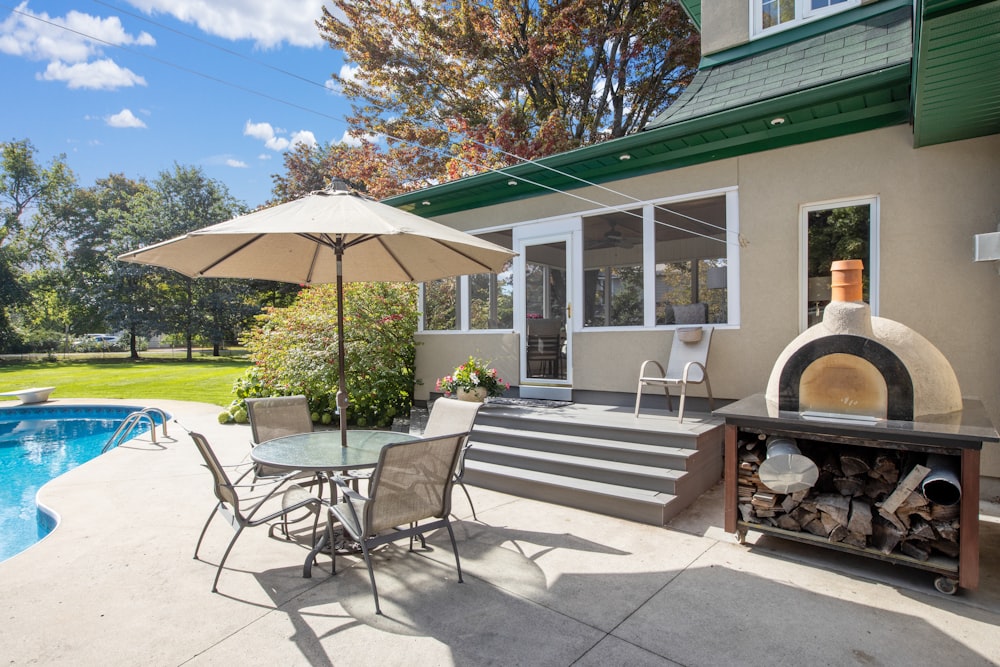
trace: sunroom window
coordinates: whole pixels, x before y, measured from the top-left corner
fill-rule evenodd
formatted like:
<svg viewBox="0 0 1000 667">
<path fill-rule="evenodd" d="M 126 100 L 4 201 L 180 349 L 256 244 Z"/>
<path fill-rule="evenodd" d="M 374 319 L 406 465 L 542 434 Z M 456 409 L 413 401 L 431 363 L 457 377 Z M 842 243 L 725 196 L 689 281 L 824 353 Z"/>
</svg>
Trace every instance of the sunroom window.
<svg viewBox="0 0 1000 667">
<path fill-rule="evenodd" d="M 728 255 L 725 195 L 703 199 L 660 205 L 654 208 L 655 230 L 655 301 L 656 325 L 677 325 L 707 323 L 726 323 L 728 319 Z"/>
<path fill-rule="evenodd" d="M 643 322 L 643 213 L 640 209 L 612 212 L 587 217 L 583 219 L 584 299 L 584 327 L 641 326 Z"/>
<path fill-rule="evenodd" d="M 859 5 L 861 0 L 754 0 L 754 31 L 755 35 L 787 28 Z"/>
<path fill-rule="evenodd" d="M 488 273 L 430 281 L 423 284 L 421 306 L 423 330 L 428 331 L 513 329 L 513 282 L 512 261 L 509 261 L 500 273 Z M 511 247 L 512 231 L 506 231 L 478 234 L 480 238 L 507 248 Z"/>
<path fill-rule="evenodd" d="M 514 303 L 512 261 L 511 259 L 498 274 L 486 273 L 469 276 L 469 328 L 473 330 L 502 329 L 513 329 L 513 309 Z M 512 232 L 508 230 L 478 235 L 485 240 L 510 249 L 512 242 Z"/>
</svg>

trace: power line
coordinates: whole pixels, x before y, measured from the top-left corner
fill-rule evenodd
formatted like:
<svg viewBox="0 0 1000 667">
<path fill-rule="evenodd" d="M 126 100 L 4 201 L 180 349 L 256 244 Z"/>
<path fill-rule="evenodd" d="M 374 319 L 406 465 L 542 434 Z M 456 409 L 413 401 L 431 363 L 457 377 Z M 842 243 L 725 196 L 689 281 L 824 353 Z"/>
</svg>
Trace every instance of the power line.
<svg viewBox="0 0 1000 667">
<path fill-rule="evenodd" d="M 4 4 L 13 13 L 77 35 L 89 40 L 114 48 L 200 78 L 331 120 L 341 122 L 350 128 L 350 123 L 342 117 L 322 112 L 228 80 L 94 36 Z M 492 172 L 558 194 L 564 195 L 601 208 L 614 208 L 603 202 L 538 182 L 526 177 L 510 174 L 490 165 L 478 163 L 469 159 L 454 155 L 440 148 L 430 147 L 380 131 L 378 135 L 414 148 L 459 161 L 481 172 Z M 187 32 L 176 29 L 159 22 L 100 0 L 91 0 L 95 3 L 206 46 L 305 83 L 328 90 L 326 85 L 214 43 Z M 597 183 L 592 182 L 533 160 L 510 153 L 498 147 L 474 140 L 464 133 L 418 124 L 425 128 L 444 132 L 450 136 L 457 134 L 486 149 L 534 166 L 635 202 L 642 202 L 638 198 Z M 727 233 L 736 233 L 728 229 L 660 205 L 654 205 L 654 208 Z M 656 224 L 729 245 L 727 241 L 654 219 Z M 642 215 L 625 209 L 624 214 L 642 219 Z M 371 104 L 381 111 L 388 110 L 375 103 Z M 741 236 L 738 241 L 743 245 L 743 240 Z"/>
</svg>

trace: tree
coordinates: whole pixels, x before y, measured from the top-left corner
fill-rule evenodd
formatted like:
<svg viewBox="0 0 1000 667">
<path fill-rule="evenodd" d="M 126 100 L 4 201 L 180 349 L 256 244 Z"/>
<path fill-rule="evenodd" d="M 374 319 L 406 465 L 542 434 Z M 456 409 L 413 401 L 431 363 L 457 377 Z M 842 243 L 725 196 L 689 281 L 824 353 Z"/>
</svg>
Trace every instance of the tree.
<svg viewBox="0 0 1000 667">
<path fill-rule="evenodd" d="M 10 349 L 17 344 L 17 337 L 10 326 L 10 310 L 27 301 L 29 292 L 24 283 L 25 273 L 29 267 L 43 265 L 54 256 L 68 235 L 65 221 L 71 209 L 69 205 L 76 187 L 75 177 L 64 161 L 66 157 L 59 155 L 46 168 L 36 161 L 36 150 L 27 139 L 0 143 L 0 349 Z"/>
<path fill-rule="evenodd" d="M 430 0 L 419 3 L 373 0 L 363 3 L 335 0 L 336 11 L 325 8 L 318 24 L 322 37 L 357 66 L 349 76 L 333 75 L 334 81 L 355 104 L 350 121 L 358 147 L 340 145 L 331 149 L 335 172 L 365 183 L 372 195 L 380 197 L 422 187 L 432 182 L 515 163 L 519 158 L 534 158 L 617 137 L 639 128 L 676 98 L 693 75 L 700 52 L 698 35 L 677 2 L 630 0 L 503 0 L 488 2 Z M 385 149 L 373 142 L 372 135 L 385 140 Z M 496 152 L 486 146 L 497 146 L 507 153 Z"/>
<path fill-rule="evenodd" d="M 141 189 L 130 198 L 126 209 L 112 231 L 109 258 L 113 259 L 123 252 L 171 238 L 193 230 L 226 220 L 243 211 L 245 206 L 231 197 L 225 185 L 206 177 L 199 168 L 175 165 L 172 172 L 164 171 L 150 187 Z M 138 359 L 137 337 L 159 331 L 182 332 L 186 345 L 188 359 L 192 358 L 194 336 L 205 331 L 207 326 L 198 309 L 199 301 L 214 289 L 175 272 L 158 268 L 114 261 L 111 272 L 112 284 L 107 293 L 111 319 L 117 327 L 127 331 L 131 338 L 131 356 Z M 242 308 L 238 302 L 233 307 Z"/>
</svg>

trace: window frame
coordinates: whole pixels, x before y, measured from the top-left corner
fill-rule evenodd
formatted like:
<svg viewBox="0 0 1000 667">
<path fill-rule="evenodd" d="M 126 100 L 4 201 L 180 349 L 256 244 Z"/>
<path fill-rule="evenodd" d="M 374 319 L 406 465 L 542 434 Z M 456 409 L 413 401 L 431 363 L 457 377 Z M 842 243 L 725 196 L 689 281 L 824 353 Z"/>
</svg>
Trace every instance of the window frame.
<svg viewBox="0 0 1000 667">
<path fill-rule="evenodd" d="M 787 22 L 766 28 L 763 27 L 762 16 L 762 7 L 764 0 L 753 0 L 750 4 L 750 12 L 751 40 L 784 31 L 794 27 L 860 6 L 862 0 L 849 0 L 833 5 L 818 9 L 810 9 L 810 0 L 795 0 L 795 18 Z"/>
<path fill-rule="evenodd" d="M 740 237 L 738 185 L 718 188 L 647 200 L 638 200 L 624 205 L 600 208 L 538 219 L 471 230 L 467 233 L 474 235 L 513 230 L 513 248 L 519 238 L 533 238 L 544 233 L 550 225 L 562 225 L 575 221 L 582 230 L 582 220 L 587 217 L 628 209 L 641 209 L 643 213 L 643 323 L 638 325 L 584 327 L 581 308 L 575 308 L 569 322 L 574 333 L 596 333 L 650 330 L 672 330 L 685 325 L 656 323 L 655 285 L 656 281 L 655 232 L 655 207 L 720 196 L 725 196 L 725 219 L 727 242 L 727 322 L 712 325 L 718 328 L 739 328 L 741 304 L 740 281 Z M 517 257 L 513 266 L 515 303 L 514 329 L 471 329 L 468 314 L 469 276 L 459 276 L 456 292 L 465 305 L 459 311 L 457 329 L 425 329 L 423 311 L 418 324 L 418 333 L 435 335 L 511 333 L 518 330 L 521 297 L 519 290 L 524 289 L 518 277 L 523 271 L 522 258 Z M 574 233 L 569 252 L 578 275 L 572 277 L 573 286 L 572 303 L 583 304 L 584 296 L 583 233 Z M 422 309 L 424 301 L 424 285 L 420 284 L 418 308 Z"/>
<path fill-rule="evenodd" d="M 872 316 L 879 316 L 880 270 L 880 199 L 878 195 L 866 195 L 857 197 L 814 202 L 800 205 L 799 214 L 799 287 L 798 310 L 799 332 L 805 331 L 808 327 L 808 281 L 809 277 L 808 258 L 808 237 L 809 213 L 818 211 L 866 205 L 870 206 L 869 229 L 869 265 L 865 267 L 869 277 L 869 304 Z"/>
</svg>

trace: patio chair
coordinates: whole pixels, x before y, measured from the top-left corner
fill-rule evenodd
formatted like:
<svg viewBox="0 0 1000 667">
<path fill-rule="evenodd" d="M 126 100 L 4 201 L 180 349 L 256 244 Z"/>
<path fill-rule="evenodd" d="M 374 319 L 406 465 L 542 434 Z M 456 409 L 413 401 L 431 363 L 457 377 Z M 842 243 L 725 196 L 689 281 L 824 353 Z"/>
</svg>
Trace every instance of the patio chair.
<svg viewBox="0 0 1000 667">
<path fill-rule="evenodd" d="M 556 317 L 546 319 L 528 319 L 527 324 L 527 343 L 526 348 L 528 368 L 533 377 L 544 376 L 556 378 L 560 376 L 561 330 L 563 323 Z"/>
<path fill-rule="evenodd" d="M 673 411 L 670 386 L 680 386 L 680 401 L 678 415 L 678 423 L 683 423 L 684 409 L 688 385 L 705 383 L 710 410 L 715 408 L 707 370 L 707 361 L 713 331 L 713 327 L 684 327 L 675 331 L 666 370 L 655 360 L 645 360 L 640 369 L 635 405 L 634 416 L 638 418 L 643 386 L 647 385 L 662 386 L 666 395 L 668 410 Z M 655 374 L 646 370 L 652 365 L 659 371 Z"/>
<path fill-rule="evenodd" d="M 284 396 L 246 399 L 247 412 L 252 432 L 252 446 L 280 437 L 312 432 L 313 426 L 307 398 L 303 395 Z M 292 479 L 302 480 L 301 485 L 308 487 L 316 487 L 315 494 L 322 497 L 323 489 L 323 477 L 307 472 L 292 475 Z M 259 464 L 254 464 L 254 480 L 264 479 L 272 480 L 286 475 L 288 471 Z M 282 520 L 282 529 L 287 539 L 287 519 Z"/>
<path fill-rule="evenodd" d="M 312 432 L 313 426 L 307 399 L 302 395 L 246 399 L 247 412 L 252 432 L 252 446 L 283 436 Z M 273 477 L 282 475 L 283 471 L 257 465 L 255 474 L 259 477 Z"/>
<path fill-rule="evenodd" d="M 413 538 L 443 527 L 448 531 L 456 561 L 459 582 L 463 581 L 457 545 L 449 518 L 451 493 L 456 463 L 465 434 L 459 433 L 391 444 L 383 447 L 369 487 L 369 494 L 366 498 L 354 490 L 344 478 L 334 478 L 341 492 L 342 501 L 330 507 L 327 530 L 332 544 L 334 520 L 340 522 L 348 535 L 359 543 L 368 571 L 377 614 L 381 615 L 378 593 L 371 560 L 371 549 L 404 538 L 410 538 L 410 551 L 413 551 Z M 332 549 L 332 572 L 336 575 L 336 549 Z M 433 519 L 425 523 L 418 522 Z"/>
<path fill-rule="evenodd" d="M 454 399 L 440 398 L 435 401 L 430 413 L 426 426 L 423 432 L 423 437 L 429 437 L 457 433 L 466 433 L 455 469 L 454 482 L 459 484 L 466 496 L 473 514 L 474 520 L 478 520 L 471 497 L 464 483 L 465 460 L 468 450 L 472 446 L 469 440 L 478 412 L 483 404 L 477 402 L 461 401 Z"/>
<path fill-rule="evenodd" d="M 231 480 L 205 437 L 197 432 L 189 432 L 213 477 L 213 491 L 218 501 L 206 521 L 199 537 L 193 557 L 198 560 L 198 552 L 212 518 L 219 512 L 231 524 L 235 531 L 219 563 L 211 591 L 217 593 L 217 584 L 224 565 L 235 543 L 245 528 L 265 525 L 276 519 L 285 519 L 289 513 L 307 507 L 318 509 L 322 505 L 322 501 L 297 484 L 284 484 L 296 473 L 291 473 L 270 482 L 268 492 L 249 498 L 241 498 L 239 489 L 248 487 L 239 483 L 253 470 L 249 469 L 234 481 Z M 275 509 L 261 517 L 262 508 L 280 491 L 280 509 Z M 317 511 L 313 531 L 315 535 L 319 515 Z M 250 504 L 247 510 L 243 508 L 244 503 Z M 273 525 L 268 533 L 273 534 Z"/>
</svg>

